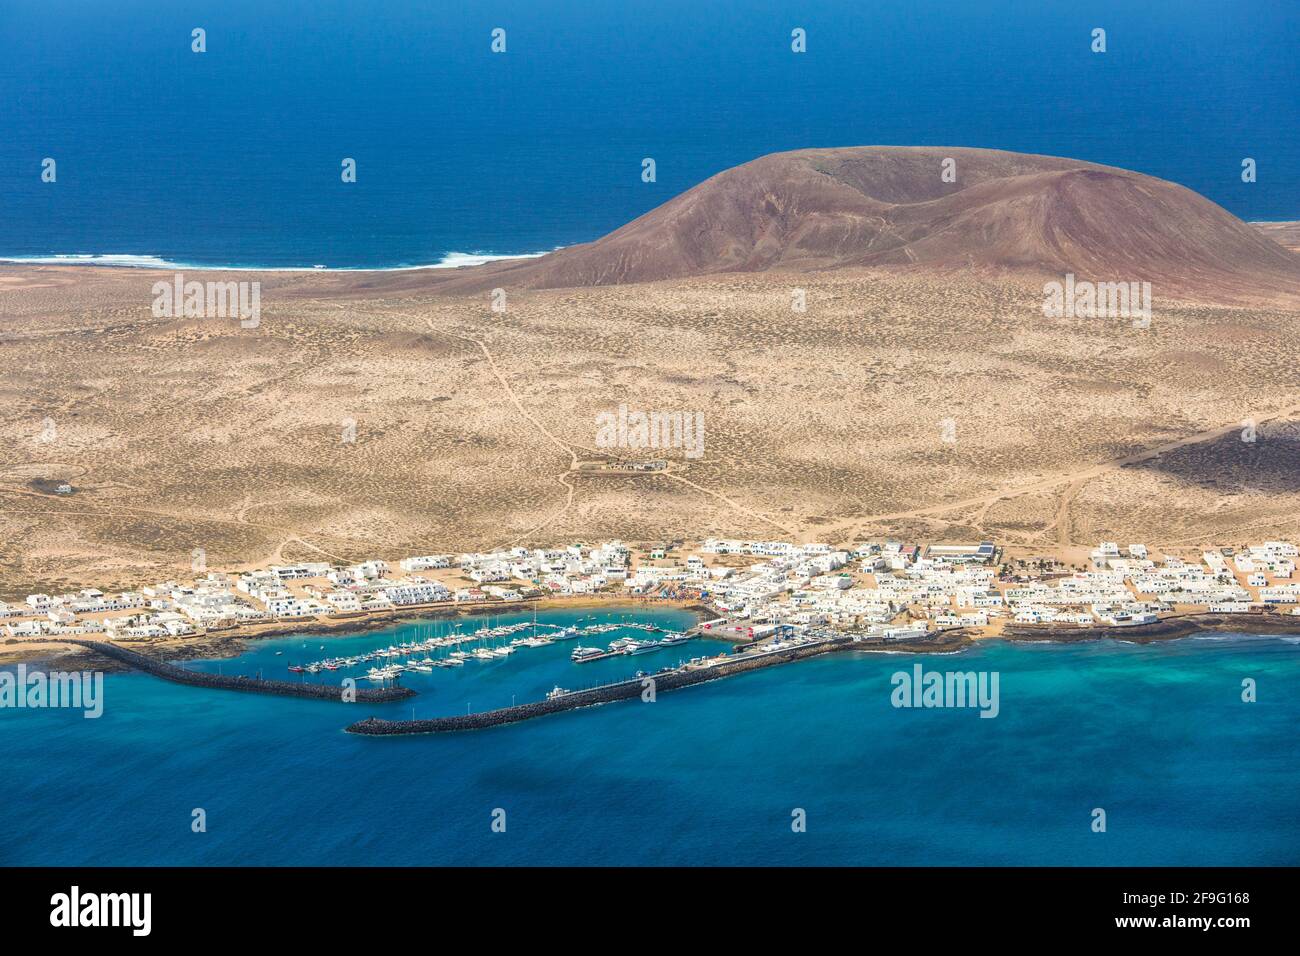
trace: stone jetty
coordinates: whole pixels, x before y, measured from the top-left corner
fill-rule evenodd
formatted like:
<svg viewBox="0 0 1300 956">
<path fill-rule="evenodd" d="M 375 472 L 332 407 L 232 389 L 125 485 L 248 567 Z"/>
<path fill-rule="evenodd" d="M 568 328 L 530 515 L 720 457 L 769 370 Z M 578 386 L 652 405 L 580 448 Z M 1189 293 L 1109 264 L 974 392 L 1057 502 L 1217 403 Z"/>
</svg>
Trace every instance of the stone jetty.
<svg viewBox="0 0 1300 956">
<path fill-rule="evenodd" d="M 243 676 L 229 676 L 192 671 L 107 642 L 66 638 L 61 638 L 61 642 L 83 647 L 135 669 L 172 682 L 192 686 L 341 702 L 343 698 L 343 686 L 263 679 Z M 400 700 L 415 696 L 416 692 L 408 688 L 386 687 L 381 689 L 363 688 L 355 690 L 355 702 L 383 703 Z"/>
<path fill-rule="evenodd" d="M 706 666 L 688 666 L 585 690 L 573 691 L 558 697 L 479 713 L 406 721 L 391 721 L 371 717 L 346 727 L 348 733 L 373 736 L 424 734 L 481 729 L 514 723 L 542 716 L 615 701 L 640 698 L 652 678 L 656 694 L 771 666 L 854 647 L 852 637 L 842 637 L 775 651 L 741 655 L 733 659 Z"/>
</svg>

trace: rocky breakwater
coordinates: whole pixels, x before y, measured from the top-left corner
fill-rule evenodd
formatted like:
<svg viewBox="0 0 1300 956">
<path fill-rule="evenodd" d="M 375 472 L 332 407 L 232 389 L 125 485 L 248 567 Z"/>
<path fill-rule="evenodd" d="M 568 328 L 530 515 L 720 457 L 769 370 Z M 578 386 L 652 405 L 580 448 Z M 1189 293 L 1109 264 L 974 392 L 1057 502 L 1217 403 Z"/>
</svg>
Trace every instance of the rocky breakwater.
<svg viewBox="0 0 1300 956">
<path fill-rule="evenodd" d="M 839 650 L 851 649 L 855 646 L 851 638 L 843 637 L 774 651 L 745 654 L 704 666 L 696 665 L 666 671 L 586 690 L 575 691 L 544 700 L 479 713 L 405 721 L 391 721 L 371 717 L 346 727 L 348 733 L 373 736 L 424 734 L 489 728 L 609 702 L 640 698 L 653 679 L 655 694 Z"/>
<path fill-rule="evenodd" d="M 341 702 L 345 700 L 343 686 L 263 679 L 244 676 L 219 675 L 189 670 L 107 642 L 75 639 L 65 639 L 65 643 L 79 646 L 153 676 L 176 683 L 192 686 Z M 399 687 L 356 689 L 353 693 L 356 702 L 382 703 L 400 700 L 415 696 L 415 690 Z"/>
</svg>

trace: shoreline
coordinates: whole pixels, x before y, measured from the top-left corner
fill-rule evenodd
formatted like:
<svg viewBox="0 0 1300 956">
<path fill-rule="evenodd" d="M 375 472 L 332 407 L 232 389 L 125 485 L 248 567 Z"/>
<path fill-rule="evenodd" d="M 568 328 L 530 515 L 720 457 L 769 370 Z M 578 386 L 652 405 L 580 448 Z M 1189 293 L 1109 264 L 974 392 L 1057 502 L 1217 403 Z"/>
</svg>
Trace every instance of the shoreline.
<svg viewBox="0 0 1300 956">
<path fill-rule="evenodd" d="M 613 595 L 527 599 L 490 605 L 459 606 L 452 604 L 434 604 L 334 618 L 272 621 L 208 632 L 186 639 L 117 645 L 157 661 L 220 660 L 241 656 L 252 642 L 301 635 L 313 635 L 325 640 L 383 630 L 418 621 L 438 621 L 518 613 L 533 608 L 539 611 L 593 608 L 604 606 L 662 608 L 687 611 L 701 618 L 718 612 L 697 599 L 640 598 Z M 1271 613 L 1226 614 L 1205 612 L 1176 615 L 1148 624 L 1125 626 L 1088 626 L 1008 623 L 997 633 L 980 633 L 967 628 L 959 650 L 981 641 L 1002 640 L 1012 643 L 1067 643 L 1111 639 L 1143 644 L 1179 639 L 1201 632 L 1222 632 L 1272 636 L 1300 634 L 1300 616 Z M 66 639 L 50 635 L 28 642 L 0 645 L 0 668 L 21 663 L 38 666 L 63 666 L 69 658 L 94 657 L 106 665 L 98 668 L 109 673 L 130 669 L 87 648 L 95 635 L 71 635 Z M 747 643 L 741 638 L 721 631 L 709 637 L 732 644 Z M 877 643 L 858 642 L 858 649 L 879 648 Z M 887 646 L 908 650 L 912 641 Z M 101 635 L 98 642 L 112 643 Z M 923 646 L 915 652 L 928 652 Z"/>
<path fill-rule="evenodd" d="M 1069 627 L 1046 625 L 1009 625 L 998 635 L 981 634 L 970 628 L 935 629 L 924 637 L 890 642 L 879 636 L 866 638 L 842 631 L 796 647 L 763 650 L 759 642 L 710 635 L 735 644 L 732 655 L 722 653 L 708 660 L 615 682 L 488 711 L 415 720 L 392 720 L 370 716 L 345 726 L 345 732 L 362 736 L 403 736 L 474 730 L 508 725 L 540 717 L 643 696 L 647 681 L 658 690 L 670 691 L 834 652 L 926 654 L 958 654 L 985 639 L 1014 643 L 1078 643 L 1112 638 L 1125 643 L 1145 644 L 1216 631 L 1246 635 L 1277 636 L 1300 632 L 1300 618 L 1267 613 L 1241 614 L 1185 614 L 1132 627 Z M 169 682 L 247 692 L 322 699 L 339 699 L 334 685 L 284 681 L 259 677 L 214 675 L 188 670 L 171 662 L 179 658 L 194 659 L 195 645 L 176 650 L 171 657 L 153 656 L 110 642 L 65 637 L 61 643 L 71 650 L 118 666 L 100 669 L 139 671 Z M 414 619 L 489 616 L 495 608 L 465 609 L 430 607 L 331 622 L 330 632 L 378 631 Z M 609 597 L 586 596 L 575 600 L 551 599 L 511 602 L 499 609 L 518 611 L 530 606 L 576 608 L 615 604 L 620 606 L 656 604 L 714 614 L 713 609 L 697 601 L 669 600 L 617 601 Z M 237 655 L 249 641 L 320 630 L 314 622 L 302 622 L 289 626 L 266 625 L 255 635 L 231 635 L 217 645 L 227 657 Z M 357 702 L 383 703 L 416 695 L 416 691 L 397 687 L 357 691 Z M 702 632 L 699 616 L 691 631 Z"/>
<path fill-rule="evenodd" d="M 347 265 L 318 267 L 315 263 L 304 265 L 264 265 L 240 263 L 206 264 L 171 259 L 165 254 L 120 252 L 78 253 L 60 253 L 54 252 L 19 255 L 0 255 L 0 266 L 29 267 L 132 269 L 146 271 L 172 272 L 179 270 L 202 272 L 306 273 L 370 273 L 457 269 L 497 263 L 540 258 L 567 247 L 560 244 L 545 250 L 515 253 L 449 250 L 437 262 L 381 265 Z M 1257 219 L 1241 220 L 1251 227 L 1282 227 L 1296 224 L 1296 218 Z"/>
<path fill-rule="evenodd" d="M 517 613 L 533 608 L 540 611 L 590 608 L 611 605 L 630 607 L 657 607 L 691 612 L 699 616 L 716 614 L 710 607 L 694 599 L 638 599 L 634 596 L 587 596 L 573 598 L 551 597 L 469 606 L 450 604 L 428 604 L 343 617 L 272 621 L 211 631 L 175 641 L 123 642 L 117 646 L 159 661 L 218 660 L 237 657 L 247 650 L 249 642 L 307 634 L 327 639 L 383 630 L 416 621 L 436 621 Z M 93 635 L 45 636 L 31 641 L 0 645 L 0 667 L 19 664 L 61 666 L 69 658 L 92 656 L 104 661 L 104 657 L 87 648 L 86 640 L 112 644 L 106 637 Z M 130 670 L 111 660 L 101 670 L 108 672 Z M 718 639 L 740 644 L 740 640 L 719 634 Z"/>
<path fill-rule="evenodd" d="M 1168 617 L 1149 624 L 1126 626 L 1098 626 L 1088 627 L 1018 624 L 1007 624 L 1000 637 L 1009 641 L 1024 643 L 1049 642 L 1066 643 L 1110 638 L 1145 644 L 1182 638 L 1198 633 L 1212 631 L 1273 636 L 1300 634 L 1300 616 L 1260 613 L 1228 614 L 1204 612 Z"/>
<path fill-rule="evenodd" d="M 0 266 L 60 268 L 100 268 L 163 272 L 183 270 L 198 272 L 308 273 L 371 273 L 458 269 L 503 262 L 540 258 L 564 247 L 558 246 L 553 249 L 541 252 L 504 254 L 450 251 L 435 263 L 376 266 L 325 266 L 319 269 L 315 264 L 300 266 L 229 265 L 209 265 L 171 260 L 163 256 L 137 253 L 93 253 L 51 254 L 35 256 L 0 256 Z"/>
</svg>

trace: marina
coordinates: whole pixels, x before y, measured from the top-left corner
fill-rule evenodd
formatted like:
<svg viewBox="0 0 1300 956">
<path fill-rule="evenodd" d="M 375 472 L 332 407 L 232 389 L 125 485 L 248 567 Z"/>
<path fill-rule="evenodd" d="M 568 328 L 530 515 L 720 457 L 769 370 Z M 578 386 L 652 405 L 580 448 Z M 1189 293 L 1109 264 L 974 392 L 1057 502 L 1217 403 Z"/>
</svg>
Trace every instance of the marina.
<svg viewBox="0 0 1300 956">
<path fill-rule="evenodd" d="M 481 662 L 498 661 L 522 650 L 548 647 L 554 644 L 630 630 L 661 636 L 657 638 L 618 637 L 605 648 L 577 646 L 570 654 L 571 662 L 582 663 L 615 657 L 640 655 L 685 644 L 696 636 L 691 632 L 666 629 L 650 621 L 621 620 L 592 623 L 594 615 L 577 624 L 563 625 L 535 620 L 482 626 L 472 631 L 463 631 L 460 625 L 448 625 L 447 630 L 419 640 L 403 641 L 352 655 L 334 656 L 302 663 L 288 663 L 287 671 L 301 676 L 339 673 L 356 678 L 356 670 L 370 664 L 362 679 L 383 685 L 409 673 L 433 673 L 436 668 L 458 668 L 471 661 Z"/>
<path fill-rule="evenodd" d="M 556 685 L 542 700 L 484 712 L 417 720 L 388 720 L 372 717 L 357 722 L 346 728 L 348 733 L 367 736 L 389 736 L 438 733 L 484 729 L 604 703 L 641 698 L 651 679 L 656 692 L 678 689 L 746 672 L 851 648 L 854 643 L 850 637 L 837 636 L 828 638 L 809 638 L 786 642 L 767 650 L 751 651 L 715 658 L 697 658 L 676 667 L 665 667 L 652 675 L 640 672 L 632 678 L 583 690 L 571 691 Z"/>
<path fill-rule="evenodd" d="M 400 689 L 408 695 L 405 704 L 372 708 L 339 722 L 339 728 L 368 715 L 392 718 L 424 718 L 481 712 L 543 699 L 556 687 L 580 691 L 687 664 L 691 658 L 713 658 L 734 651 L 736 640 L 719 638 L 701 629 L 698 613 L 683 609 L 612 603 L 607 607 L 529 608 L 492 615 L 440 615 L 403 622 L 381 630 L 362 630 L 321 639 L 306 633 L 247 643 L 236 658 L 188 660 L 185 668 L 219 674 L 235 672 L 280 676 L 292 685 L 335 689 L 344 681 L 352 681 L 359 694 Z M 599 649 L 601 659 L 577 665 L 571 657 L 577 648 L 591 645 Z M 637 654 L 627 653 L 626 639 L 656 646 Z"/>
</svg>

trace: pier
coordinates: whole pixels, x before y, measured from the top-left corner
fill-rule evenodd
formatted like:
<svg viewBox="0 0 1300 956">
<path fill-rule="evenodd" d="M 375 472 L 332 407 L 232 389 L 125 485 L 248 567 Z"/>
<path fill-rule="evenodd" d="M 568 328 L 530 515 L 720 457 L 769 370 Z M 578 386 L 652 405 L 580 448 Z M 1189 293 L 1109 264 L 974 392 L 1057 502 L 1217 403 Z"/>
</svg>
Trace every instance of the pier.
<svg viewBox="0 0 1300 956">
<path fill-rule="evenodd" d="M 489 728 L 609 702 L 639 698 L 647 680 L 653 679 L 656 693 L 690 686 L 766 667 L 820 655 L 832 651 L 850 649 L 855 645 L 851 637 L 841 637 L 776 650 L 739 655 L 730 659 L 718 659 L 585 690 L 573 691 L 554 698 L 479 713 L 406 721 L 392 721 L 370 717 L 346 727 L 347 732 L 361 735 L 384 736 L 438 733 Z"/>
<path fill-rule="evenodd" d="M 167 681 L 192 686 L 294 697 L 343 702 L 342 686 L 263 679 L 244 676 L 227 676 L 189 670 L 107 642 L 62 638 L 63 643 L 83 647 L 135 669 Z M 415 696 L 416 692 L 408 688 L 386 687 L 378 689 L 367 688 L 354 690 L 356 702 L 385 703 L 404 699 Z"/>
</svg>

